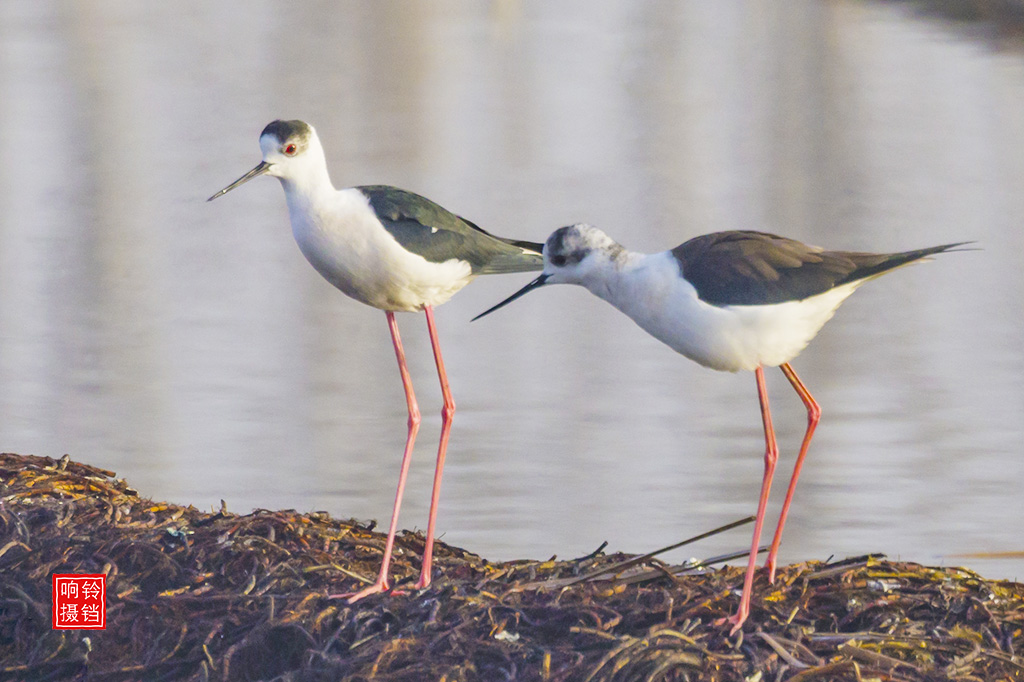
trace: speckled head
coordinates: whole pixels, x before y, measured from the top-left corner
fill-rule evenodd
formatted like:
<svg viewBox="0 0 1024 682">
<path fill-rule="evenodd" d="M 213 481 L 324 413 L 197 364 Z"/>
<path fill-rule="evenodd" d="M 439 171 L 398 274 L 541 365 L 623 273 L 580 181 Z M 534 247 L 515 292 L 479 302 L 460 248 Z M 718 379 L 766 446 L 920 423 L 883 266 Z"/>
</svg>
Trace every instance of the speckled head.
<svg viewBox="0 0 1024 682">
<path fill-rule="evenodd" d="M 544 269 L 541 275 L 505 300 L 473 318 L 475 320 L 499 309 L 526 294 L 547 284 L 564 283 L 586 285 L 595 279 L 591 275 L 609 267 L 618 267 L 627 254 L 626 250 L 600 230 L 587 224 L 580 223 L 556 229 L 548 238 L 543 248 Z"/>
<path fill-rule="evenodd" d="M 579 283 L 588 271 L 605 263 L 618 261 L 625 252 L 624 248 L 599 229 L 589 225 L 581 223 L 560 228 L 550 235 L 543 250 L 545 265 L 544 271 L 551 283 Z"/>
</svg>

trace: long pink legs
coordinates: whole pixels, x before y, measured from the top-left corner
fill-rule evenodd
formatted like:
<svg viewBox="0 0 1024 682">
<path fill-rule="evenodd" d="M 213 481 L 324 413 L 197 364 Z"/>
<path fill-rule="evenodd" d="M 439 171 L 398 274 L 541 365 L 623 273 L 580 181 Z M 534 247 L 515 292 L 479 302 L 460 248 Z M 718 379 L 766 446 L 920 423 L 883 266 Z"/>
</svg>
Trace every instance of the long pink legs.
<svg viewBox="0 0 1024 682">
<path fill-rule="evenodd" d="M 378 593 L 388 589 L 388 574 L 398 522 L 399 513 L 415 440 L 421 420 L 396 321 L 393 312 L 386 313 L 406 396 L 408 411 L 408 430 L 394 506 L 382 563 L 377 579 L 373 584 L 350 596 L 347 602 L 352 603 L 368 595 Z M 440 349 L 432 307 L 426 305 L 425 310 L 430 338 L 443 396 L 442 425 L 432 492 L 425 547 L 420 578 L 414 586 L 420 590 L 430 584 L 435 525 L 443 468 L 451 425 L 455 410 Z"/>
<path fill-rule="evenodd" d="M 739 630 L 749 614 L 752 585 L 765 513 L 778 453 L 762 367 L 758 367 L 755 372 L 766 442 L 765 467 L 749 558 L 740 605 L 736 614 L 727 620 L 732 626 L 731 634 Z M 812 437 L 821 415 L 820 407 L 788 363 L 779 366 L 802 400 L 808 412 L 808 424 L 794 468 L 766 564 L 769 571 L 769 583 L 774 581 L 778 548 L 792 498 Z"/>
<path fill-rule="evenodd" d="M 755 372 L 766 443 L 765 466 L 755 523 L 752 542 L 740 605 L 737 613 L 728 619 L 728 623 L 733 624 L 730 635 L 739 630 L 749 614 L 752 586 L 763 523 L 774 471 L 778 456 L 778 450 L 770 412 L 767 392 L 765 384 L 763 368 L 759 366 Z"/>
<path fill-rule="evenodd" d="M 437 334 L 432 307 L 426 306 L 425 311 L 432 348 L 443 397 L 442 422 L 432 492 L 421 573 L 420 577 L 416 584 L 416 589 L 422 589 L 431 583 L 431 571 L 435 526 L 444 463 L 451 426 L 456 407 L 451 395 Z"/>
<path fill-rule="evenodd" d="M 793 495 L 811 439 L 821 416 L 821 410 L 818 404 L 789 364 L 784 362 L 780 367 L 806 407 L 808 416 L 808 424 L 794 468 L 783 504 L 781 514 L 765 566 L 769 569 L 769 582 L 774 582 L 776 567 L 777 554 L 783 530 Z"/>
<path fill-rule="evenodd" d="M 377 579 L 373 584 L 350 596 L 347 602 L 352 603 L 369 595 L 387 590 L 389 586 L 387 580 L 401 504 L 415 440 L 421 420 L 397 325 L 393 312 L 387 310 L 386 314 L 406 396 L 408 412 L 408 428 L 406 444 L 403 456 L 395 501 L 384 552 L 383 560 Z"/>
</svg>

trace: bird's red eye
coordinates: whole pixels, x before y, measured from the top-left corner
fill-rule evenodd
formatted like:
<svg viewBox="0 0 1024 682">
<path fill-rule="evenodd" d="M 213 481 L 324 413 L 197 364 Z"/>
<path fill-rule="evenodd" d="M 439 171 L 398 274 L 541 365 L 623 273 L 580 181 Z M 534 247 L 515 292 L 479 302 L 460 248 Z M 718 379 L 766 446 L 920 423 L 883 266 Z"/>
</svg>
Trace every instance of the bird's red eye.
<svg viewBox="0 0 1024 682">
<path fill-rule="evenodd" d="M 289 144 L 284 148 L 284 153 L 289 156 L 293 156 L 297 151 L 297 146 L 294 144 Z"/>
</svg>

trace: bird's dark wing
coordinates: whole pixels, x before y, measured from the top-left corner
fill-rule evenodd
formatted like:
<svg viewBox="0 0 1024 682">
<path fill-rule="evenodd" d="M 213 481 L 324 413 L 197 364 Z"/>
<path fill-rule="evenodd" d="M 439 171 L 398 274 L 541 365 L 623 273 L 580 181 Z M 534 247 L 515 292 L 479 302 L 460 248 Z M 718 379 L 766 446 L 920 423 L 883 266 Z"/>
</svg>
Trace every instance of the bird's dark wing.
<svg viewBox="0 0 1024 682">
<path fill-rule="evenodd" d="M 426 198 L 414 193 L 388 186 L 375 185 L 356 188 L 366 196 L 385 229 L 407 250 L 435 263 L 440 263 L 455 258 L 468 262 L 475 274 L 489 274 L 537 270 L 542 270 L 541 244 L 505 239 L 493 235 Z"/>
<path fill-rule="evenodd" d="M 875 277 L 895 268 L 960 245 L 951 244 L 892 254 L 828 251 L 775 235 L 752 231 L 730 231 L 710 234 L 694 238 L 670 251 L 678 262 L 684 277 L 694 286 L 700 299 L 712 305 L 764 305 L 804 299 L 844 284 Z"/>
</svg>

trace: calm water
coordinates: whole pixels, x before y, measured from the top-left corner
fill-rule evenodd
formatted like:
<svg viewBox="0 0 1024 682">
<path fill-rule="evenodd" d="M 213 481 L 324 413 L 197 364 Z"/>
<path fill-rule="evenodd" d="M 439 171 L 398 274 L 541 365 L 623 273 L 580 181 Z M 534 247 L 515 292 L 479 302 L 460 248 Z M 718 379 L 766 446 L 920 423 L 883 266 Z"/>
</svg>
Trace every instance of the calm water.
<svg viewBox="0 0 1024 682">
<path fill-rule="evenodd" d="M 388 183 L 421 192 L 498 234 L 542 241 L 558 225 L 589 220 L 637 251 L 662 250 L 704 231 L 760 228 L 839 249 L 895 250 L 973 238 L 985 249 L 898 272 L 859 291 L 794 364 L 825 410 L 782 545 L 786 562 L 874 551 L 929 563 L 966 564 L 992 577 L 1024 577 L 1024 560 L 961 559 L 956 553 L 1024 551 L 1024 269 L 1024 53 L 988 40 L 975 28 L 912 13 L 902 2 L 769 2 L 392 2 L 76 3 L 12 0 L 0 7 L 0 449 L 76 458 L 115 470 L 152 497 L 236 510 L 289 507 L 387 521 L 404 437 L 405 407 L 383 314 L 343 297 L 308 267 L 292 240 L 279 183 L 263 178 L 210 205 L 204 199 L 258 162 L 257 133 L 274 117 L 301 117 L 319 127 L 336 185 Z M 441 338 L 458 407 L 439 520 L 444 539 L 495 559 L 580 555 L 608 539 L 612 550 L 647 551 L 753 512 L 760 480 L 762 443 L 753 375 L 715 373 L 686 361 L 580 288 L 554 286 L 472 326 L 468 319 L 525 283 L 529 276 L 484 277 L 437 311 Z M 425 419 L 402 518 L 403 527 L 424 527 L 441 404 L 422 315 L 399 316 Z M 783 450 L 775 496 L 780 498 L 806 418 L 798 398 L 774 369 L 769 383 Z M 746 528 L 686 551 L 704 555 L 747 547 Z"/>
</svg>

